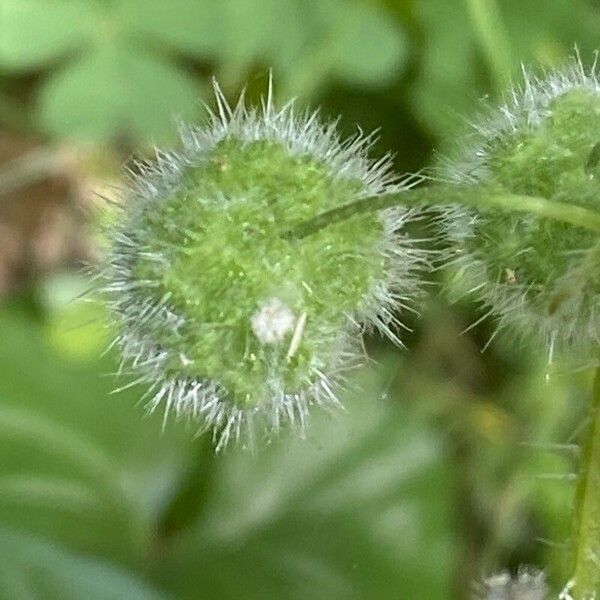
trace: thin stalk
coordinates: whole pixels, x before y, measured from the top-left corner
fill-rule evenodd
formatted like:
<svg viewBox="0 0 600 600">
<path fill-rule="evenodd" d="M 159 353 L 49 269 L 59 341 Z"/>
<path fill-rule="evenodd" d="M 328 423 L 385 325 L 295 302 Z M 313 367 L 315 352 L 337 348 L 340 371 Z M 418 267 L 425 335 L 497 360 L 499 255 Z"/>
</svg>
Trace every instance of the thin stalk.
<svg viewBox="0 0 600 600">
<path fill-rule="evenodd" d="M 509 82 L 512 68 L 512 55 L 507 32 L 496 0 L 466 0 L 467 7 L 474 32 L 486 60 L 494 85 L 496 92 L 501 93 Z"/>
<path fill-rule="evenodd" d="M 590 600 L 600 595 L 600 365 L 596 371 L 589 417 L 590 423 L 581 458 L 578 489 L 576 495 L 574 525 L 573 529 L 574 565 L 572 581 L 573 587 L 571 594 L 574 600 Z"/>
<path fill-rule="evenodd" d="M 358 200 L 322 213 L 313 218 L 293 228 L 282 233 L 283 237 L 294 239 L 301 239 L 331 225 L 348 219 L 357 215 L 370 213 L 396 206 L 413 206 L 421 204 L 451 204 L 456 203 L 480 209 L 499 209 L 508 212 L 521 212 L 559 221 L 600 233 L 600 214 L 582 207 L 550 201 L 542 197 L 513 194 L 491 190 L 481 190 L 465 188 L 460 186 L 437 186 L 428 188 L 422 188 L 394 193 Z"/>
</svg>

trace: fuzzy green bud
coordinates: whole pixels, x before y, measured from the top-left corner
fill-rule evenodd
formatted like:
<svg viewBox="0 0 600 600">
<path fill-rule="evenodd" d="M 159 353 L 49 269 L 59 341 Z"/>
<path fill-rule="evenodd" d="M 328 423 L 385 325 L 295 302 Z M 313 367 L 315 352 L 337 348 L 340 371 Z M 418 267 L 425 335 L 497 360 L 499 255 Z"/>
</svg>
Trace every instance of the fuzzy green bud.
<svg viewBox="0 0 600 600">
<path fill-rule="evenodd" d="M 372 138 L 360 136 L 340 142 L 333 124 L 321 124 L 315 114 L 295 114 L 291 105 L 275 110 L 270 92 L 261 109 L 248 109 L 242 100 L 232 110 L 216 87 L 218 110 L 206 127 L 182 127 L 182 150 L 175 152 L 158 152 L 155 162 L 142 164 L 125 194 L 123 219 L 109 233 L 111 246 L 100 278 L 121 331 L 117 340 L 126 366 L 150 387 L 150 410 L 163 403 L 167 411 L 199 420 L 202 428 L 213 429 L 218 449 L 256 426 L 271 433 L 286 419 L 304 428 L 310 404 L 337 405 L 336 390 L 344 373 L 360 360 L 360 333 L 366 328 L 376 327 L 398 342 L 396 310 L 411 302 L 417 292 L 422 256 L 401 230 L 412 213 L 399 207 L 350 218 L 300 239 L 283 234 L 323 212 L 359 199 L 402 189 L 390 173 L 388 158 L 373 162 L 366 156 Z"/>
<path fill-rule="evenodd" d="M 443 166 L 443 177 L 479 200 L 473 209 L 456 208 L 450 212 L 445 224 L 456 253 L 453 262 L 456 278 L 462 289 L 475 292 L 498 322 L 499 328 L 507 328 L 523 336 L 535 335 L 553 348 L 570 348 L 598 343 L 600 335 L 600 238 L 596 225 L 600 210 L 600 85 L 594 66 L 588 74 L 577 59 L 568 68 L 537 78 L 525 72 L 523 87 L 512 90 L 505 105 L 491 110 L 489 115 L 474 126 L 474 132 L 458 154 Z M 504 196 L 538 203 L 549 209 L 548 216 L 504 209 L 497 203 L 493 206 L 485 199 Z M 568 213 L 590 214 L 589 223 L 583 217 L 577 225 Z M 566 219 L 555 218 L 563 213 Z"/>
</svg>

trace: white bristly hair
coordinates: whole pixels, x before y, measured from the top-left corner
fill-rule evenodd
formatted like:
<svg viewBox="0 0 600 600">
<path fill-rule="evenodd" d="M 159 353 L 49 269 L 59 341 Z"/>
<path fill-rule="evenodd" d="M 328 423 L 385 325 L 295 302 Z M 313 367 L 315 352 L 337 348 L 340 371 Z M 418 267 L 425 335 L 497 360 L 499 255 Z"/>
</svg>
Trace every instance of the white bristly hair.
<svg viewBox="0 0 600 600">
<path fill-rule="evenodd" d="M 543 572 L 526 567 L 520 567 L 516 575 L 513 578 L 510 573 L 506 571 L 496 574 L 485 579 L 477 588 L 475 598 L 479 600 L 547 600 L 549 596 L 550 590 Z"/>
<path fill-rule="evenodd" d="M 598 51 L 594 55 L 594 61 L 587 71 L 577 49 L 574 58 L 563 67 L 554 69 L 544 69 L 537 75 L 521 65 L 522 81 L 513 85 L 500 105 L 484 105 L 484 109 L 477 119 L 470 121 L 471 134 L 455 155 L 449 160 L 444 160 L 435 173 L 439 180 L 455 183 L 477 183 L 485 180 L 488 174 L 486 166 L 490 140 L 509 135 L 520 130 L 523 126 L 536 127 L 550 112 L 549 107 L 553 100 L 574 89 L 600 93 L 600 79 L 597 71 Z"/>
<path fill-rule="evenodd" d="M 118 206 L 124 211 L 123 220 L 110 228 L 111 248 L 96 274 L 99 290 L 107 299 L 113 318 L 117 318 L 119 334 L 111 346 L 118 346 L 123 357 L 119 371 L 134 375 L 134 380 L 125 387 L 140 383 L 150 386 L 144 397 L 151 412 L 163 406 L 165 414 L 198 420 L 201 431 L 212 430 L 217 451 L 243 436 L 245 442 L 251 445 L 257 429 L 268 433 L 277 432 L 283 422 L 290 422 L 303 434 L 311 404 L 333 409 L 341 406 L 338 395 L 345 373 L 362 362 L 364 357 L 359 336 L 367 329 L 376 328 L 398 344 L 397 328 L 403 326 L 395 313 L 399 309 L 414 311 L 413 303 L 420 290 L 421 272 L 428 262 L 427 253 L 404 233 L 405 223 L 419 217 L 416 210 L 390 208 L 379 212 L 385 230 L 378 249 L 388 264 L 384 280 L 375 282 L 356 313 L 347 315 L 347 327 L 339 332 L 324 365 L 313 366 L 306 384 L 294 394 L 286 392 L 275 365 L 267 382 L 269 396 L 256 406 L 244 408 L 229 400 L 227 390 L 217 381 L 167 375 L 166 367 L 180 361 L 182 365 L 190 364 L 188 358 L 157 346 L 155 332 L 167 328 L 176 336 L 184 320 L 169 307 L 169 295 L 165 294 L 158 302 L 152 299 L 140 300 L 145 289 L 153 289 L 157 282 L 136 280 L 131 274 L 136 257 L 141 254 L 148 260 L 165 263 L 165 257 L 142 244 L 136 235 L 136 217 L 178 190 L 184 171 L 203 162 L 220 141 L 231 138 L 245 142 L 273 139 L 294 155 L 308 155 L 328 167 L 331 177 L 363 182 L 355 200 L 408 189 L 420 181 L 414 176 L 401 181 L 392 174 L 389 154 L 378 160 L 370 160 L 367 154 L 375 140 L 373 135 L 363 135 L 361 131 L 349 140 L 341 140 L 336 131 L 336 122 L 321 123 L 316 112 L 296 113 L 291 102 L 278 109 L 274 106 L 272 81 L 269 80 L 268 94 L 259 108 L 246 107 L 243 93 L 234 108 L 229 105 L 218 85 L 214 83 L 217 111 L 209 111 L 209 123 L 204 127 L 180 125 L 182 150 L 175 152 L 156 151 L 154 160 L 139 162 L 128 173 L 128 184 L 122 195 L 128 200 Z"/>
<path fill-rule="evenodd" d="M 470 283 L 467 295 L 473 295 L 488 311 L 467 329 L 473 327 L 491 315 L 495 320 L 496 328 L 486 347 L 499 332 L 508 327 L 516 333 L 536 330 L 538 338 L 547 344 L 549 365 L 557 347 L 570 347 L 582 339 L 600 343 L 600 309 L 590 306 L 581 311 L 583 298 L 572 299 L 572 314 L 579 316 L 566 323 L 559 314 L 542 316 L 526 309 L 528 286 L 517 281 L 509 288 L 500 282 L 496 285 L 485 285 L 487 265 L 464 249 L 464 241 L 475 236 L 476 225 L 482 217 L 474 210 L 461 205 L 449 204 L 439 216 L 441 227 L 452 248 L 452 253 L 443 260 L 444 266 L 452 266 L 459 277 L 464 278 Z M 566 65 L 560 68 L 542 71 L 538 76 L 522 66 L 522 83 L 513 85 L 500 106 L 485 106 L 480 118 L 470 123 L 471 133 L 450 159 L 442 159 L 438 168 L 433 171 L 432 178 L 442 183 L 475 184 L 485 182 L 489 175 L 488 156 L 492 142 L 527 127 L 535 128 L 549 114 L 552 101 L 570 91 L 579 90 L 600 93 L 600 80 L 597 69 L 598 51 L 594 55 L 594 62 L 588 70 L 584 66 L 576 48 L 574 58 Z M 570 278 L 576 275 L 576 269 L 554 282 L 556 287 L 569 286 Z M 575 252 L 564 260 L 576 260 Z M 581 256 L 587 251 L 582 249 Z"/>
</svg>

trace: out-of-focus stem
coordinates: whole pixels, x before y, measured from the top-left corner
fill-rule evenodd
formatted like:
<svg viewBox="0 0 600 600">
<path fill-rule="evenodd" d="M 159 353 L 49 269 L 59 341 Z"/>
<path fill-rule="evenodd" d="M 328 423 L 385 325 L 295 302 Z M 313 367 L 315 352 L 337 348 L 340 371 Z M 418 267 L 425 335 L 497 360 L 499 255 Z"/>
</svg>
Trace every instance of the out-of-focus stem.
<svg viewBox="0 0 600 600">
<path fill-rule="evenodd" d="M 576 496 L 575 514 L 572 537 L 574 550 L 574 564 L 572 580 L 573 587 L 571 594 L 574 600 L 591 600 L 600 596 L 600 365 L 596 372 L 589 414 L 589 427 L 581 458 L 579 480 Z"/>
<path fill-rule="evenodd" d="M 501 93 L 510 80 L 512 65 L 511 51 L 505 27 L 496 0 L 466 0 L 467 7 L 476 37 L 487 62 L 496 92 Z"/>
</svg>

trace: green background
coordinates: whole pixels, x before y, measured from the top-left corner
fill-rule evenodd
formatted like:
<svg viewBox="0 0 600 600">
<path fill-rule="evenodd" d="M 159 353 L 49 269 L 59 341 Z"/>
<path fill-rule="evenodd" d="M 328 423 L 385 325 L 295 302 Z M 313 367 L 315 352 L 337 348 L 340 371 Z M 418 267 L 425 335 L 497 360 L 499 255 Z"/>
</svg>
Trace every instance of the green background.
<svg viewBox="0 0 600 600">
<path fill-rule="evenodd" d="M 109 195 L 122 176 L 118 165 L 149 152 L 153 144 L 175 144 L 176 119 L 200 121 L 211 103 L 210 80 L 214 75 L 232 100 L 245 85 L 253 102 L 265 92 L 270 68 L 280 103 L 296 95 L 299 106 L 319 106 L 326 119 L 338 116 L 342 133 L 381 128 L 375 151 L 392 151 L 398 172 L 417 171 L 454 143 L 486 97 L 493 100 L 519 74 L 521 63 L 546 67 L 566 61 L 576 45 L 588 65 L 600 38 L 600 6 L 592 0 L 99 0 L 0 0 L 0 598 L 12 599 L 425 599 L 470 598 L 473 581 L 488 573 L 525 564 L 544 567 L 557 590 L 566 579 L 564 544 L 568 535 L 575 457 L 570 448 L 581 422 L 590 378 L 586 371 L 546 375 L 548 358 L 544 349 L 519 346 L 500 336 L 481 353 L 495 326 L 485 321 L 463 333 L 477 318 L 477 308 L 466 300 L 450 306 L 435 286 L 404 339 L 408 351 L 401 351 L 376 338 L 366 340 L 373 362 L 355 375 L 344 398 L 346 413 L 333 417 L 315 412 L 305 441 L 288 434 L 252 454 L 236 448 L 215 456 L 209 438 L 196 436 L 193 424 L 145 416 L 138 387 L 114 395 L 117 356 L 102 353 L 110 337 L 98 308 L 75 300 L 90 285 L 79 269 L 82 255 L 93 257 L 99 222 L 106 218 L 93 194 Z M 68 227 L 42 217 L 58 205 Z M 71 249 L 56 257 L 51 250 L 68 237 Z"/>
</svg>

